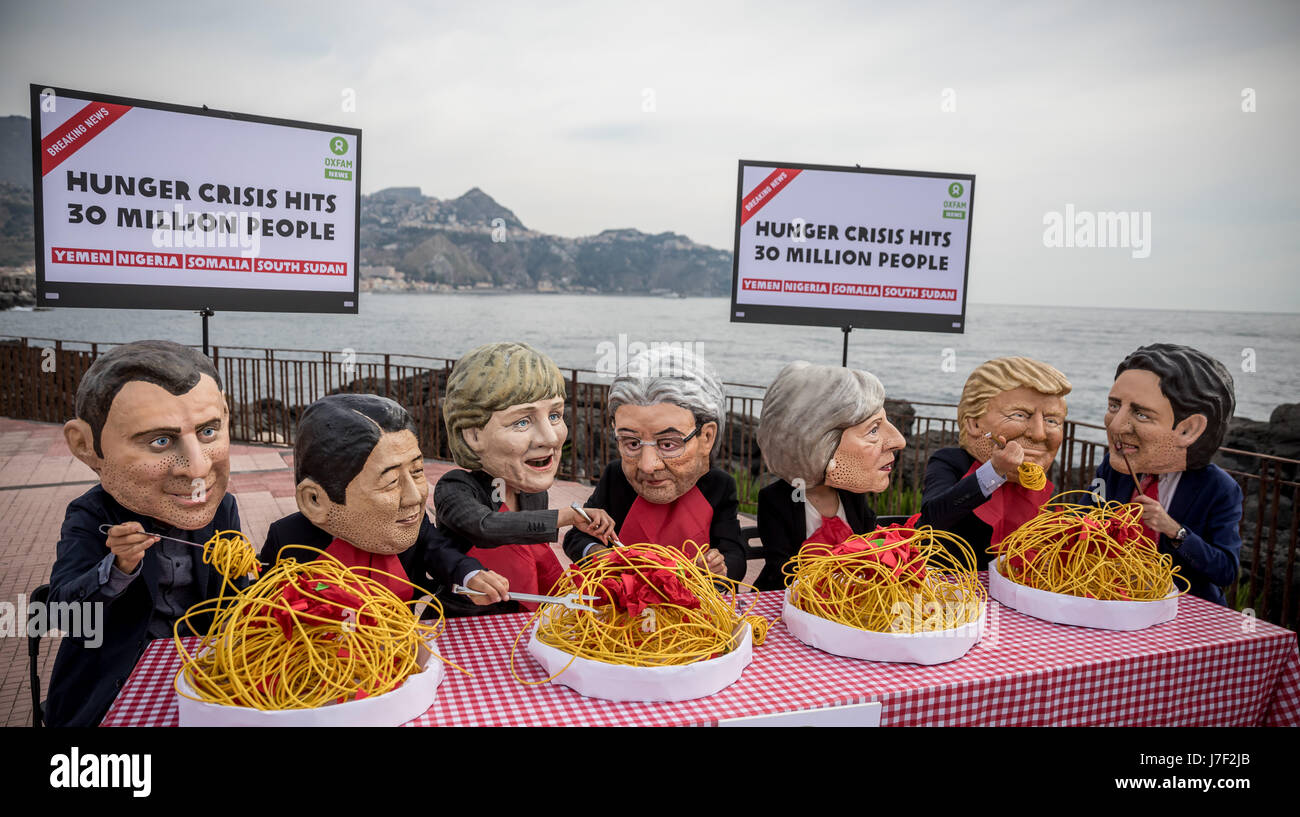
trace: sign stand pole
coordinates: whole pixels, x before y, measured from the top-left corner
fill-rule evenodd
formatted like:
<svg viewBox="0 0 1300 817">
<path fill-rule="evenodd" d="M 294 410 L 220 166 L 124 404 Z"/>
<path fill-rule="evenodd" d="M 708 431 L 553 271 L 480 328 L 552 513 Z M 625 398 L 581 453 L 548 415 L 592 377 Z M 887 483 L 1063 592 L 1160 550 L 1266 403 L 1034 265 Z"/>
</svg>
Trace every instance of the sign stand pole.
<svg viewBox="0 0 1300 817">
<path fill-rule="evenodd" d="M 847 368 L 848 346 L 849 334 L 852 330 L 852 326 L 842 326 L 843 339 L 842 366 Z M 205 331 L 205 339 L 206 337 L 206 329 Z"/>
<path fill-rule="evenodd" d="M 198 313 L 202 319 L 202 343 L 204 355 L 210 357 L 209 346 L 209 326 L 208 319 L 216 313 L 210 307 L 204 307 Z"/>
</svg>

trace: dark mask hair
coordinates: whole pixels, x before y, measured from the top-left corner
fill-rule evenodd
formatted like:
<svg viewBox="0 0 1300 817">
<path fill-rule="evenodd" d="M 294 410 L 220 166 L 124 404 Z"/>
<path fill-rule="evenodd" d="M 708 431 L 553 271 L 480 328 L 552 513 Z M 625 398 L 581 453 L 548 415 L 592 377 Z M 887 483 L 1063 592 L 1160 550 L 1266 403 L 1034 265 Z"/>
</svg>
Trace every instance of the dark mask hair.
<svg viewBox="0 0 1300 817">
<path fill-rule="evenodd" d="M 83 376 L 77 390 L 75 406 L 76 417 L 86 422 L 91 429 L 95 454 L 103 458 L 101 435 L 114 399 L 124 385 L 135 380 L 156 385 L 177 396 L 186 394 L 197 385 L 202 375 L 209 375 L 221 390 L 220 376 L 212 361 L 195 349 L 169 341 L 157 340 L 144 340 L 118 346 L 97 357 Z"/>
<path fill-rule="evenodd" d="M 383 434 L 405 430 L 416 432 L 413 420 L 405 409 L 393 400 L 372 394 L 336 394 L 319 399 L 306 408 L 298 422 L 295 444 L 295 485 L 307 477 L 320 484 L 332 502 L 345 505 L 347 487 L 360 472 Z"/>
<path fill-rule="evenodd" d="M 1187 469 L 1204 468 L 1222 443 L 1230 418 L 1234 415 L 1235 403 L 1233 379 L 1225 366 L 1217 360 L 1191 347 L 1160 343 L 1142 347 L 1128 355 L 1117 367 L 1116 378 L 1125 371 L 1132 369 L 1148 371 L 1158 375 L 1161 392 L 1171 403 L 1175 426 L 1191 415 L 1202 414 L 1207 417 L 1207 426 L 1204 432 L 1187 451 Z"/>
</svg>

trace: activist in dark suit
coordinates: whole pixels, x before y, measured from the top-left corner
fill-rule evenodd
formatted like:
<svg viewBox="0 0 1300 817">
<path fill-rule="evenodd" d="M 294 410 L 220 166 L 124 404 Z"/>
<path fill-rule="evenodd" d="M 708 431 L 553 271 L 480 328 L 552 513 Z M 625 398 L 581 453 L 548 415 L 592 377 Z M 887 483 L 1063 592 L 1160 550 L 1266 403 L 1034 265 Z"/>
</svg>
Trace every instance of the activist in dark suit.
<svg viewBox="0 0 1300 817">
<path fill-rule="evenodd" d="M 459 552 L 427 517 L 422 520 L 416 544 L 397 555 L 409 580 L 418 587 L 422 594 L 436 595 L 442 587 L 455 583 L 465 583 L 467 575 L 482 568 L 476 561 Z M 324 551 L 332 544 L 334 536 L 315 526 L 300 512 L 295 512 L 271 524 L 259 557 L 265 564 L 273 564 L 279 556 L 296 559 L 300 562 L 309 562 L 318 558 L 319 554 L 308 548 Z M 427 611 L 431 616 L 434 610 L 430 606 Z"/>
<path fill-rule="evenodd" d="M 1141 503 L 1143 525 L 1191 584 L 1191 594 L 1226 605 L 1223 588 L 1235 581 L 1238 572 L 1241 543 L 1238 526 L 1242 515 L 1242 491 L 1232 477 L 1209 461 L 1221 443 L 1235 407 L 1232 377 L 1221 363 L 1192 348 L 1171 344 L 1153 344 L 1134 351 L 1118 365 L 1104 420 L 1110 449 L 1097 471 L 1098 485 L 1094 488 L 1108 500 Z"/>
<path fill-rule="evenodd" d="M 800 493 L 787 481 L 779 479 L 759 491 L 757 506 L 758 531 L 765 551 L 765 565 L 754 583 L 758 590 L 784 589 L 783 567 L 811 534 L 807 530 L 807 510 L 809 505 L 806 499 L 801 500 L 794 498 Z M 869 505 L 865 495 L 836 488 L 835 493 L 849 530 L 855 536 L 876 529 L 876 514 Z"/>
<path fill-rule="evenodd" d="M 679 550 L 709 572 L 739 580 L 745 576 L 746 562 L 739 523 L 737 490 L 734 478 L 721 468 L 712 467 L 712 459 L 720 446 L 727 415 L 724 386 L 710 364 L 687 348 L 653 347 L 630 359 L 610 386 L 607 402 L 620 459 L 607 465 L 585 507 L 603 509 L 614 522 L 619 540 L 626 544 L 650 542 Z M 575 562 L 607 546 L 604 542 L 575 527 L 566 534 L 563 551 Z"/>
<path fill-rule="evenodd" d="M 557 541 L 560 528 L 573 526 L 606 541 L 615 523 L 596 507 L 586 512 L 599 526 L 592 525 L 571 507 L 550 510 L 548 492 L 554 483 L 569 430 L 564 420 L 566 388 L 563 375 L 549 357 L 524 343 L 498 342 L 475 347 L 460 358 L 448 378 L 442 407 L 448 445 L 458 467 L 442 477 L 433 491 L 439 530 L 462 551 L 502 577 L 508 592 L 535 595 L 548 594 L 564 573 L 550 543 Z M 440 597 L 447 615 L 536 611 L 538 602 L 510 600 L 492 605 L 477 605 L 450 591 Z"/>
<path fill-rule="evenodd" d="M 784 567 L 806 542 L 813 541 L 833 546 L 876 528 L 875 514 L 867 505 L 865 494 L 887 490 L 898 451 L 905 447 L 903 435 L 886 419 L 884 386 L 869 372 L 794 361 L 783 368 L 765 394 L 762 417 L 756 435 L 766 465 L 780 480 L 760 491 L 757 511 L 758 525 L 765 552 L 765 566 L 754 584 L 761 590 L 784 588 Z"/>
<path fill-rule="evenodd" d="M 99 724 L 151 638 L 171 638 L 174 622 L 191 607 L 220 593 L 223 578 L 202 561 L 202 550 L 173 538 L 201 545 L 218 530 L 239 530 L 240 522 L 234 497 L 226 494 L 229 475 L 229 441 L 226 404 L 216 368 L 196 350 L 166 341 L 142 341 L 119 346 L 98 357 L 78 383 L 75 418 L 64 425 L 65 439 L 72 454 L 95 471 L 101 482 L 68 505 L 50 578 L 50 603 L 98 605 L 102 633 L 69 633 L 60 646 L 49 684 L 44 722 L 52 726 L 91 726 Z"/>
<path fill-rule="evenodd" d="M 1020 467 L 1029 462 L 1048 472 L 1061 446 L 1071 384 L 1057 368 L 1027 357 L 1005 357 L 987 361 L 974 369 L 964 385 L 957 412 L 960 448 L 941 448 L 930 456 L 925 472 L 920 523 L 951 532 L 972 546 L 978 567 L 984 568 L 992 558 L 987 550 L 1036 514 L 1043 503 L 1056 492 L 1051 482 L 1034 491 L 1021 485 Z"/>
<path fill-rule="evenodd" d="M 397 402 L 377 395 L 348 393 L 324 396 L 307 407 L 298 422 L 294 448 L 297 512 L 272 524 L 261 554 L 264 561 L 293 557 L 305 562 L 324 557 L 312 550 L 293 548 L 281 551 L 285 545 L 311 546 L 349 567 L 365 571 L 404 601 L 454 582 L 488 593 L 504 593 L 504 582 L 461 551 L 429 521 L 427 513 L 428 485 L 424 475 L 424 461 L 410 414 Z M 475 596 L 474 600 L 499 601 L 497 596 Z"/>
</svg>

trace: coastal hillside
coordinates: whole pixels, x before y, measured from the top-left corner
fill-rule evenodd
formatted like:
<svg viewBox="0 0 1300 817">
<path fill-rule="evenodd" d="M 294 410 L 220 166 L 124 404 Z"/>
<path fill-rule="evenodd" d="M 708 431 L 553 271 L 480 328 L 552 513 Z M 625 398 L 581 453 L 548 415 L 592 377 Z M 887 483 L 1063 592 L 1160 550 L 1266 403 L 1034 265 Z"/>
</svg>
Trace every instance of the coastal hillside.
<svg viewBox="0 0 1300 817">
<path fill-rule="evenodd" d="M 611 229 L 594 236 L 567 238 L 530 230 L 513 212 L 476 187 L 451 200 L 425 196 L 419 187 L 397 187 L 362 196 L 360 241 L 362 289 L 378 291 L 438 291 L 488 289 L 717 296 L 730 293 L 731 252 L 697 244 L 676 233 L 646 234 L 634 229 Z M 29 118 L 12 116 L 0 118 L 0 267 L 29 265 L 34 257 Z"/>
<path fill-rule="evenodd" d="M 730 290 L 731 253 L 695 243 L 676 233 L 647 234 L 633 229 L 606 230 L 595 236 L 564 238 L 529 230 L 513 212 L 476 187 L 456 199 L 441 200 L 423 195 L 418 187 L 389 188 L 362 198 L 361 264 L 372 289 L 469 289 L 498 288 L 522 290 L 724 295 Z"/>
</svg>

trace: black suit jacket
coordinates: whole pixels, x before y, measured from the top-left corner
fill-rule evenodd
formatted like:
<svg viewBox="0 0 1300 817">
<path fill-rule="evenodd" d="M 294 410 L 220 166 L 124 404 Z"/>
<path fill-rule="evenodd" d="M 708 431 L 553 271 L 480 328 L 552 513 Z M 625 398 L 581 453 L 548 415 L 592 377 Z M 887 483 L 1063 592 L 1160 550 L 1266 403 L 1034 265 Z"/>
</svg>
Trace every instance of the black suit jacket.
<svg viewBox="0 0 1300 817">
<path fill-rule="evenodd" d="M 765 552 L 765 564 L 754 584 L 760 590 L 782 589 L 785 585 L 783 567 L 799 550 L 806 538 L 805 503 L 793 500 L 794 488 L 785 480 L 779 480 L 759 491 L 757 516 L 759 533 Z M 862 534 L 876 529 L 876 515 L 867 502 L 865 495 L 841 490 L 837 490 L 849 526 L 854 534 Z"/>
<path fill-rule="evenodd" d="M 478 562 L 460 552 L 425 516 L 421 524 L 416 544 L 397 555 L 409 580 L 424 593 L 437 595 L 443 584 L 462 583 L 468 573 L 482 568 Z M 273 564 L 279 555 L 303 562 L 313 561 L 320 556 L 313 551 L 292 546 L 300 545 L 324 551 L 334 539 L 332 535 L 314 525 L 299 511 L 272 523 L 259 557 L 264 563 Z"/>
<path fill-rule="evenodd" d="M 921 515 L 917 525 L 930 525 L 937 529 L 949 532 L 965 540 L 974 550 L 978 568 L 985 569 L 993 557 L 988 553 L 993 529 L 973 512 L 988 500 L 980 489 L 976 475 L 965 473 L 978 461 L 963 449 L 954 447 L 939 449 L 932 454 L 927 464 L 924 480 Z"/>
<path fill-rule="evenodd" d="M 704 498 L 713 508 L 709 546 L 724 555 L 726 575 L 732 579 L 743 580 L 746 570 L 746 561 L 738 515 L 738 501 L 735 480 L 731 475 L 717 468 L 711 468 L 696 484 Z M 583 507 L 603 508 L 613 518 L 617 530 L 621 528 L 631 507 L 639 496 L 623 474 L 621 460 L 615 460 L 605 468 L 595 489 Z M 575 528 L 570 529 L 564 540 L 564 553 L 575 562 L 582 558 L 584 549 L 590 544 L 599 541 Z"/>
<path fill-rule="evenodd" d="M 518 494 L 518 512 L 499 512 L 499 502 L 493 502 L 493 476 L 481 470 L 453 469 L 442 476 L 434 488 L 434 503 L 438 529 L 451 541 L 458 552 L 466 553 L 474 547 L 490 548 L 518 544 L 542 544 L 556 541 L 558 537 L 558 510 L 548 509 L 548 492 Z M 526 611 L 519 603 L 512 601 L 490 605 L 476 605 L 464 596 L 451 593 L 449 588 L 444 588 L 439 597 L 448 616 L 462 616 Z"/>
<path fill-rule="evenodd" d="M 50 726 L 95 726 L 102 720 L 149 642 L 148 625 L 154 610 L 159 583 L 158 550 L 146 549 L 136 578 L 116 597 L 105 598 L 99 576 L 101 562 L 111 553 L 106 546 L 107 536 L 97 530 L 101 524 L 141 523 L 145 531 L 203 544 L 218 530 L 240 530 L 240 520 L 234 495 L 225 494 L 210 525 L 195 531 L 180 530 L 124 508 L 98 484 L 68 505 L 50 578 L 50 603 L 76 604 L 84 612 L 87 603 L 100 603 L 98 646 L 90 646 L 97 634 L 86 632 L 90 639 L 71 634 L 63 639 L 51 674 L 44 720 Z M 204 599 L 213 599 L 221 594 L 223 578 L 195 552 L 193 563 L 195 587 Z M 193 631 L 183 630 L 182 634 L 203 634 L 211 624 L 211 614 L 190 619 Z M 81 616 L 82 626 L 96 617 Z M 235 581 L 237 588 L 247 585 L 243 578 Z"/>
</svg>

